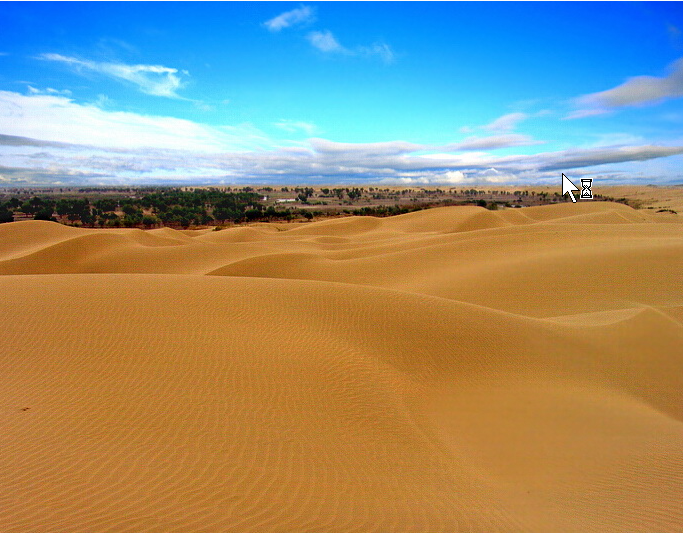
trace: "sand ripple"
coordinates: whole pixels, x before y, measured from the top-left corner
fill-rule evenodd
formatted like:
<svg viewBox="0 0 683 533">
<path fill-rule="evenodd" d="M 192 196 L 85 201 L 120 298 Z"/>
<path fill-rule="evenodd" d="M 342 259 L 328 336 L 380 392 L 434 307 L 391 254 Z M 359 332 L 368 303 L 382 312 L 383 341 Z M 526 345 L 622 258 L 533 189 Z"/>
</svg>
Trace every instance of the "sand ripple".
<svg viewBox="0 0 683 533">
<path fill-rule="evenodd" d="M 683 514 L 683 226 L 618 204 L 595 203 L 491 212 L 477 208 L 441 208 L 385 219 L 355 218 L 198 232 L 74 229 L 47 222 L 0 224 L 0 325 L 0 530 L 4 532 L 356 532 L 682 531 Z"/>
</svg>

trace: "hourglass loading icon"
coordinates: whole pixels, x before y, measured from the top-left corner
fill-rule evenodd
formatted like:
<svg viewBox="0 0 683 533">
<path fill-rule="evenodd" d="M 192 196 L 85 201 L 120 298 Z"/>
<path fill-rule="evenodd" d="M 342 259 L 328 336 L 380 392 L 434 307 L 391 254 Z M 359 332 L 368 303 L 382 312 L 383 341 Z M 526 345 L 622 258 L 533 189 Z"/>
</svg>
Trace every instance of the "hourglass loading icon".
<svg viewBox="0 0 683 533">
<path fill-rule="evenodd" d="M 568 194 L 572 202 L 576 203 L 577 199 L 574 195 L 573 191 L 579 191 L 579 188 L 575 186 L 573 182 L 562 173 L 562 196 Z M 588 178 L 581 179 L 582 189 L 578 199 L 592 200 L 593 196 L 591 188 L 592 186 L 592 179 Z"/>
</svg>

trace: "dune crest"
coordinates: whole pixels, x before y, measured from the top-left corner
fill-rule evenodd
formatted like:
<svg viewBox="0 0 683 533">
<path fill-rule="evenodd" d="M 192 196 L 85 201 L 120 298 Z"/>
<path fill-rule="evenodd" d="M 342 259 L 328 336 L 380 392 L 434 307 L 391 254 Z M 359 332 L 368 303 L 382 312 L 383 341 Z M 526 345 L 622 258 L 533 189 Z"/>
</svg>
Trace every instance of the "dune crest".
<svg viewBox="0 0 683 533">
<path fill-rule="evenodd" d="M 353 217 L 301 224 L 258 225 L 200 232 L 77 229 L 40 221 L 0 224 L 0 275 L 2 336 L 0 394 L 3 425 L 0 440 L 0 530 L 10 532 L 105 531 L 166 532 L 403 531 L 598 532 L 637 531 L 679 532 L 683 521 L 683 223 L 618 204 L 595 202 L 492 212 L 476 207 L 437 208 L 384 219 Z"/>
</svg>

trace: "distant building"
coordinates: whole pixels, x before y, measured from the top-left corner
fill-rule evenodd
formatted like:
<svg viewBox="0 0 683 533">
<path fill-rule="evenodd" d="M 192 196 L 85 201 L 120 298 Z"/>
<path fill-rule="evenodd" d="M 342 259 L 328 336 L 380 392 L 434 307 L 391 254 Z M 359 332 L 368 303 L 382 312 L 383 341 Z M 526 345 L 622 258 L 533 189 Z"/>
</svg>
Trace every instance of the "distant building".
<svg viewBox="0 0 683 533">
<path fill-rule="evenodd" d="M 285 199 L 278 199 L 277 198 L 276 203 L 288 203 L 295 202 L 298 200 L 294 198 L 287 198 Z"/>
</svg>

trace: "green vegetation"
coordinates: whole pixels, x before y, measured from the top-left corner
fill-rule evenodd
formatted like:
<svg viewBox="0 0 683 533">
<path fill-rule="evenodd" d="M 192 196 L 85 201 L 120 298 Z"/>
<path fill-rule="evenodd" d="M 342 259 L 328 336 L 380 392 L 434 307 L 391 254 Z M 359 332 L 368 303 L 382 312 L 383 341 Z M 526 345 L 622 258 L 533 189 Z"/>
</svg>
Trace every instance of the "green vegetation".
<svg viewBox="0 0 683 533">
<path fill-rule="evenodd" d="M 422 210 L 426 207 L 420 206 L 400 207 L 397 205 L 393 206 L 365 207 L 351 211 L 344 211 L 350 214 L 365 216 L 386 217 L 399 215 Z"/>
<path fill-rule="evenodd" d="M 350 187 L 301 187 L 181 188 L 162 187 L 134 188 L 115 188 L 57 189 L 17 189 L 18 197 L 11 197 L 0 189 L 0 223 L 26 219 L 51 220 L 70 225 L 106 228 L 154 228 L 164 226 L 182 228 L 213 226 L 220 229 L 233 224 L 263 221 L 308 221 L 318 217 L 348 215 L 384 217 L 397 215 L 431 207 L 459 205 L 476 205 L 491 210 L 549 204 L 568 201 L 568 197 L 555 192 L 518 190 L 514 192 L 503 190 L 408 188 Z M 599 199 L 621 202 L 636 208 L 642 207 L 642 200 L 617 199 L 595 195 Z"/>
<path fill-rule="evenodd" d="M 9 210 L 5 207 L 0 207 L 0 223 L 14 222 L 14 217 L 12 211 Z"/>
<path fill-rule="evenodd" d="M 596 194 L 595 199 L 606 201 L 610 201 L 627 205 L 635 209 L 639 209 L 643 208 L 644 204 L 643 200 L 637 199 L 629 199 L 624 197 L 618 198 Z"/>
<path fill-rule="evenodd" d="M 40 220 L 53 220 L 68 224 L 95 227 L 141 227 L 152 228 L 160 225 L 181 227 L 200 226 L 262 220 L 290 220 L 294 218 L 290 210 L 278 210 L 271 206 L 266 208 L 261 201 L 261 196 L 250 187 L 245 187 L 241 191 L 229 192 L 217 189 L 195 189 L 187 190 L 172 188 L 152 190 L 138 197 L 130 195 L 113 198 L 102 198 L 92 202 L 86 197 L 52 199 L 35 196 L 21 203 L 16 197 L 0 205 L 0 222 L 12 222 L 16 211 Z M 305 201 L 314 194 L 313 188 L 297 189 Z M 307 211 L 298 213 L 309 220 L 313 215 Z"/>
<path fill-rule="evenodd" d="M 54 208 L 55 202 L 35 196 L 19 206 L 19 210 L 23 213 L 30 215 L 34 215 L 39 212 L 43 213 L 47 211 L 51 212 Z M 19 203 L 17 199 L 13 199 L 9 201 L 15 200 L 14 205 Z"/>
</svg>

